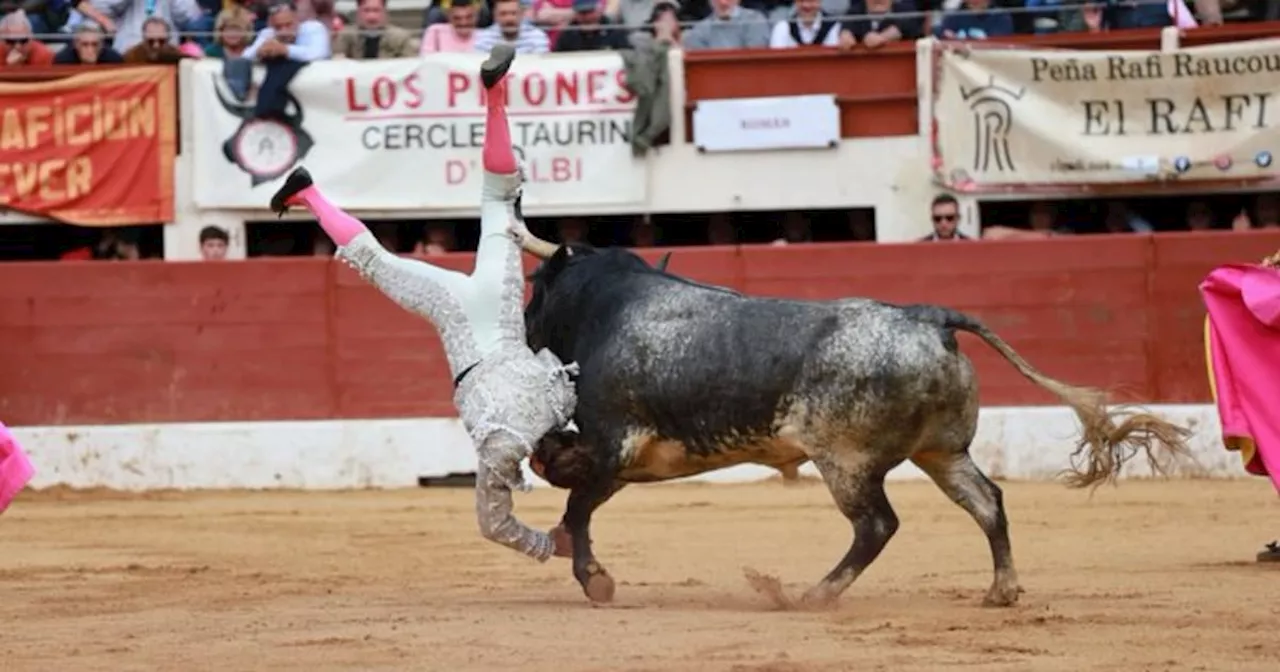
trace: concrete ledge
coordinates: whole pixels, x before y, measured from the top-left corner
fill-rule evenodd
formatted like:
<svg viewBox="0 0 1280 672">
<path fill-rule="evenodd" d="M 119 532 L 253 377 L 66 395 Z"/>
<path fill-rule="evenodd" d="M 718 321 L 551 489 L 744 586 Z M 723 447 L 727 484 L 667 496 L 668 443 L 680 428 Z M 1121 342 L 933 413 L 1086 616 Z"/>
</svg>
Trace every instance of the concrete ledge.
<svg viewBox="0 0 1280 672">
<path fill-rule="evenodd" d="M 418 477 L 474 471 L 475 455 L 469 439 L 456 418 L 237 423 L 192 423 L 145 425 L 19 427 L 13 430 L 30 453 L 38 471 L 32 487 L 68 486 L 80 488 L 97 487 L 135 491 L 154 489 L 269 488 L 324 489 L 416 487 Z M 982 409 L 978 435 L 971 450 L 977 463 L 994 479 L 1049 480 L 1066 467 L 1077 436 L 1077 420 L 1066 407 L 994 408 Z M 1199 478 L 1232 478 L 1246 476 L 1238 455 L 1222 448 L 1216 411 L 1211 405 L 1151 406 L 1151 410 L 1194 430 L 1192 444 L 1194 462 L 1169 465 L 1173 476 Z M 755 465 L 741 465 L 684 480 L 709 482 L 743 482 L 776 476 L 775 470 Z M 923 478 L 923 473 L 908 463 L 891 473 L 893 479 Z M 1137 458 L 1124 477 L 1151 476 L 1144 459 Z M 818 475 L 812 464 L 804 465 L 801 474 Z M 528 473 L 535 485 L 546 487 L 546 483 Z"/>
</svg>

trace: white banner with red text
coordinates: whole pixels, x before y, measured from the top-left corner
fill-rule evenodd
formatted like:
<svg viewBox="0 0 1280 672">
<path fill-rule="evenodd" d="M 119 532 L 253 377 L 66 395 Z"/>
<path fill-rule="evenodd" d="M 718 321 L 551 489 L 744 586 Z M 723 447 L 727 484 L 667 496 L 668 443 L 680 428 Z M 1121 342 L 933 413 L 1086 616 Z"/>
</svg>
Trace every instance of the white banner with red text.
<svg viewBox="0 0 1280 672">
<path fill-rule="evenodd" d="M 340 207 L 353 210 L 413 210 L 477 208 L 482 178 L 481 157 L 486 115 L 478 68 L 485 54 L 433 54 L 419 59 L 364 61 L 339 60 L 310 63 L 289 83 L 281 114 L 263 118 L 254 109 L 265 72 L 257 67 L 248 95 L 238 96 L 226 77 L 220 60 L 199 61 L 185 67 L 196 83 L 194 87 L 194 131 L 194 201 L 202 209 L 262 209 L 293 167 L 305 166 L 323 191 Z M 641 159 L 633 158 L 629 139 L 636 99 L 624 87 L 623 61 L 616 52 L 522 56 L 514 62 L 508 79 L 511 142 L 523 153 L 529 182 L 524 195 L 525 207 L 602 206 L 643 203 L 646 197 L 646 170 Z"/>
</svg>

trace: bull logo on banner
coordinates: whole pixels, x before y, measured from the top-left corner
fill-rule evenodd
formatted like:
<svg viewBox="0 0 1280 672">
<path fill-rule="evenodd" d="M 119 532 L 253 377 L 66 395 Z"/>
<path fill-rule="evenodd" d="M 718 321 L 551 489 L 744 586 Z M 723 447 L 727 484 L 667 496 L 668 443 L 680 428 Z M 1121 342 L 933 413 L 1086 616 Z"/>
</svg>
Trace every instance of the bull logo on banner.
<svg viewBox="0 0 1280 672">
<path fill-rule="evenodd" d="M 215 75 L 214 91 L 223 109 L 241 120 L 237 131 L 223 143 L 223 155 L 249 176 L 253 187 L 275 180 L 290 170 L 309 153 L 315 142 L 302 126 L 304 117 L 301 105 L 292 93 L 284 92 L 284 108 L 277 114 L 260 117 L 255 113 L 256 103 L 245 100 L 248 96 L 233 92 L 234 100 L 224 94 Z"/>
<path fill-rule="evenodd" d="M 1013 125 L 1013 108 L 1011 103 L 1020 100 L 1025 93 L 1025 88 L 1015 91 L 995 84 L 993 77 L 988 84 L 968 90 L 960 89 L 961 99 L 968 103 L 973 115 L 974 132 L 973 171 L 978 172 L 1016 172 L 1009 145 L 1009 135 Z"/>
</svg>

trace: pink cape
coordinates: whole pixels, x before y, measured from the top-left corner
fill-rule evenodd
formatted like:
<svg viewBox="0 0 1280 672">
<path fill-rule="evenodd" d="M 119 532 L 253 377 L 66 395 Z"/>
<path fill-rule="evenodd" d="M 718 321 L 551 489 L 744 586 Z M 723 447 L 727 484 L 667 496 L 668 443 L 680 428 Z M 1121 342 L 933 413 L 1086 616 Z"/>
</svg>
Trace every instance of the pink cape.
<svg viewBox="0 0 1280 672">
<path fill-rule="evenodd" d="M 1199 286 L 1207 310 L 1206 329 L 1206 355 L 1210 384 L 1221 421 L 1224 445 L 1229 449 L 1239 451 L 1248 473 L 1269 476 L 1280 493 L 1280 339 L 1280 270 L 1254 265 L 1224 265 L 1213 270 Z"/>
<path fill-rule="evenodd" d="M 31 463 L 19 445 L 16 439 L 4 424 L 0 422 L 0 513 L 6 510 L 12 501 L 31 479 L 35 472 Z"/>
</svg>

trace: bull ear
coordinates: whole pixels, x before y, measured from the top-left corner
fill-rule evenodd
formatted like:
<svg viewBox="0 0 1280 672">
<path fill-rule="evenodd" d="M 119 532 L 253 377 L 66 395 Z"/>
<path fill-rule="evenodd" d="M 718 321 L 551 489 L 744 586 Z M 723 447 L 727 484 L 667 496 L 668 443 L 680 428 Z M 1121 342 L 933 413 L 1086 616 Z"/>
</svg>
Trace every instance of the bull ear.
<svg viewBox="0 0 1280 672">
<path fill-rule="evenodd" d="M 669 263 L 672 253 L 668 252 L 661 257 L 656 266 L 657 270 L 665 272 Z"/>
</svg>

